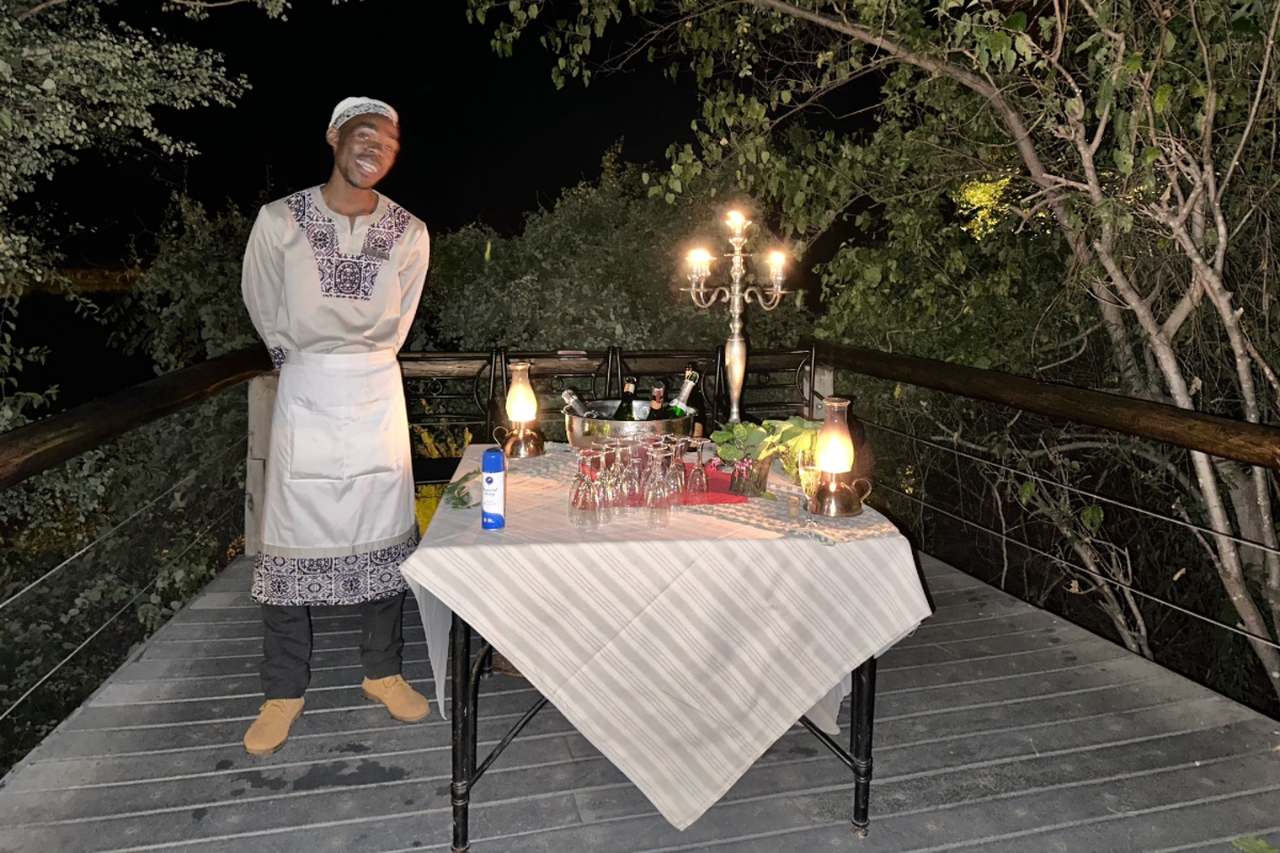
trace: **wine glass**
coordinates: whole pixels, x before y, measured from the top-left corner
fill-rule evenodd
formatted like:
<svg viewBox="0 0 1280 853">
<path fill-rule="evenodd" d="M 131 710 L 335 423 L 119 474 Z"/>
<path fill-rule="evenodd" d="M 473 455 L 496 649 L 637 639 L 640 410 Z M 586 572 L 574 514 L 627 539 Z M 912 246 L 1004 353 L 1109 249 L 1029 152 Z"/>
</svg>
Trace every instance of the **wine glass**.
<svg viewBox="0 0 1280 853">
<path fill-rule="evenodd" d="M 685 503 L 704 503 L 709 487 L 703 460 L 704 447 L 709 443 L 708 439 L 699 437 L 690 439 L 690 443 L 696 455 L 696 463 L 690 470 L 687 477 L 685 487 Z"/>
<path fill-rule="evenodd" d="M 800 481 L 800 485 L 806 500 L 811 500 L 816 493 L 820 478 L 820 471 L 818 467 L 816 457 L 812 449 L 805 449 L 797 452 L 796 456 L 797 464 L 797 473 Z"/>
<path fill-rule="evenodd" d="M 685 452 L 687 440 L 683 438 L 676 438 L 671 441 L 671 460 L 666 471 L 667 487 L 671 503 L 678 503 L 682 501 L 686 485 L 685 469 L 683 459 Z"/>
<path fill-rule="evenodd" d="M 644 492 L 644 506 L 648 513 L 649 526 L 660 527 L 666 526 L 670 522 L 671 499 L 666 472 L 666 468 L 670 463 L 671 455 L 670 451 L 654 450 L 652 454 L 649 474 L 646 480 Z"/>
<path fill-rule="evenodd" d="M 643 496 L 642 485 L 644 480 L 645 468 L 643 456 L 645 450 L 638 442 L 628 441 L 623 451 L 626 459 L 620 483 L 626 506 L 630 508 L 641 506 Z"/>
<path fill-rule="evenodd" d="M 594 450 L 581 450 L 578 455 L 578 466 L 570 489 L 569 513 L 571 524 L 586 529 L 593 529 L 598 525 L 600 508 L 598 492 L 592 476 L 594 459 L 600 455 Z"/>
</svg>

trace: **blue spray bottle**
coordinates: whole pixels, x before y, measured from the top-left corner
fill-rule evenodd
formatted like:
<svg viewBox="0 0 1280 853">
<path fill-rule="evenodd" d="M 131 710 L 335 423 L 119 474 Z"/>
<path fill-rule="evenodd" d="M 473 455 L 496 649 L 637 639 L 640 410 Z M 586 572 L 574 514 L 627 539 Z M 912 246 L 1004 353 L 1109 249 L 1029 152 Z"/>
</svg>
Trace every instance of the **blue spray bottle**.
<svg viewBox="0 0 1280 853">
<path fill-rule="evenodd" d="M 498 448 L 489 448 L 484 451 L 482 458 L 482 528 L 490 530 L 505 528 L 505 482 L 506 460 L 502 450 Z"/>
</svg>

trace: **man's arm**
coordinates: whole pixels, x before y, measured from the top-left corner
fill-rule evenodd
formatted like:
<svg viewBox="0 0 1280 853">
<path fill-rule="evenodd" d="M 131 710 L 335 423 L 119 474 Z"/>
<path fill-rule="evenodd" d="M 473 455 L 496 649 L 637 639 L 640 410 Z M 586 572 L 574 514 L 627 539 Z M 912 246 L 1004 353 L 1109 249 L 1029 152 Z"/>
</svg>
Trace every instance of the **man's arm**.
<svg viewBox="0 0 1280 853">
<path fill-rule="evenodd" d="M 420 302 L 429 263 L 430 249 L 430 237 L 424 224 L 405 236 L 414 238 L 405 264 L 400 271 L 401 298 L 401 311 L 397 334 L 396 346 L 397 350 L 403 346 L 409 335 Z"/>
<path fill-rule="evenodd" d="M 253 325 L 271 354 L 273 364 L 278 368 L 283 362 L 287 351 L 275 329 L 283 290 L 283 259 L 281 245 L 266 207 L 259 211 L 247 244 L 242 268 L 242 295 Z"/>
</svg>

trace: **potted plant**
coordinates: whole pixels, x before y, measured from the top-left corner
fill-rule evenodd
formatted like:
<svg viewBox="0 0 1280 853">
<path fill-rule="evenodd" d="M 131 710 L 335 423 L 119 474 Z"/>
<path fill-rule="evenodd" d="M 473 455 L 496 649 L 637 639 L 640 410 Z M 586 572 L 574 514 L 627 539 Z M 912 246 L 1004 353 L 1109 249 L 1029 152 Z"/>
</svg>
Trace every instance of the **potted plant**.
<svg viewBox="0 0 1280 853">
<path fill-rule="evenodd" d="M 777 449 L 768 442 L 770 431 L 762 426 L 749 423 L 723 424 L 720 429 L 713 432 L 711 438 L 715 444 L 717 456 L 723 465 L 731 474 L 730 490 L 735 493 L 757 496 L 763 495 L 766 490 L 768 471 Z"/>
<path fill-rule="evenodd" d="M 811 449 L 821 423 L 794 417 L 785 421 L 767 420 L 760 425 L 745 423 L 723 425 L 710 436 L 716 447 L 717 456 L 731 472 L 731 492 L 754 496 L 766 495 L 768 474 L 774 458 L 778 458 L 787 474 L 793 481 L 798 482 L 798 455 L 800 451 Z"/>
</svg>

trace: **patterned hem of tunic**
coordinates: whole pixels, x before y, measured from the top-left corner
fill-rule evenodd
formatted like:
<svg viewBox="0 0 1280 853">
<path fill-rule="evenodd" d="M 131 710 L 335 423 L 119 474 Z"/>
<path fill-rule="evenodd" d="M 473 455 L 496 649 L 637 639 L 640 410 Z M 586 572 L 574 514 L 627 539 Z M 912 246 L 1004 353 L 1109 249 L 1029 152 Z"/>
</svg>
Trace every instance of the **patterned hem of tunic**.
<svg viewBox="0 0 1280 853">
<path fill-rule="evenodd" d="M 419 536 L 416 527 L 397 540 L 363 551 L 337 556 L 292 556 L 271 552 L 268 545 L 255 558 L 251 598 L 259 603 L 285 606 L 314 605 L 334 606 L 359 604 L 384 598 L 406 591 L 408 587 L 399 566 L 417 547 Z"/>
</svg>

